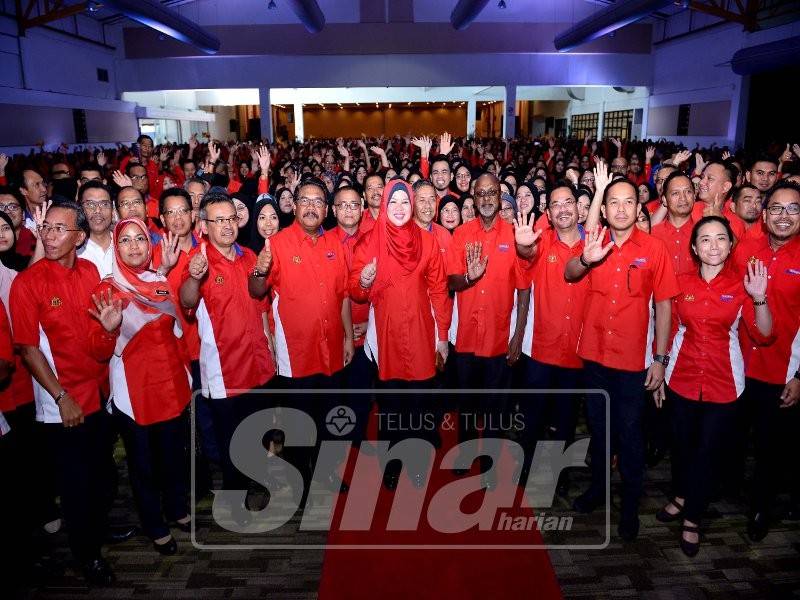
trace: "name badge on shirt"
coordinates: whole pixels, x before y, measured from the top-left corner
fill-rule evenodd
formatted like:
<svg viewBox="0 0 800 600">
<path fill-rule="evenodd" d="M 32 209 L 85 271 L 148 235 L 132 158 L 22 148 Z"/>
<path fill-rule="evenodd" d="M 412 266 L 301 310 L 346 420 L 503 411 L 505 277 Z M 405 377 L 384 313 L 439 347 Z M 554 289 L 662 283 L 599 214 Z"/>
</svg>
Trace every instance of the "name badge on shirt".
<svg viewBox="0 0 800 600">
<path fill-rule="evenodd" d="M 695 298 L 696 297 L 692 294 L 686 294 L 684 297 L 684 301 L 687 302 L 694 302 Z"/>
<path fill-rule="evenodd" d="M 297 255 L 296 255 L 292 257 L 292 261 L 296 264 L 300 264 L 302 261 L 301 256 Z"/>
<path fill-rule="evenodd" d="M 498 245 L 498 250 L 501 252 L 508 252 L 509 248 L 509 245 L 505 243 L 502 243 Z"/>
<path fill-rule="evenodd" d="M 637 267 L 641 267 L 645 266 L 647 262 L 647 258 L 645 257 L 638 257 L 633 260 L 633 264 Z"/>
<path fill-rule="evenodd" d="M 335 259 L 335 253 L 333 250 L 329 250 L 326 255 L 327 260 L 331 260 Z"/>
<path fill-rule="evenodd" d="M 215 278 L 215 282 L 217 285 L 221 285 L 224 284 L 224 277 L 221 275 L 217 275 Z"/>
<path fill-rule="evenodd" d="M 62 306 L 62 301 L 59 297 L 55 296 L 51 298 L 50 305 L 52 307 L 58 307 Z"/>
<path fill-rule="evenodd" d="M 789 268 L 785 270 L 787 274 L 796 275 L 800 275 L 800 269 Z"/>
<path fill-rule="evenodd" d="M 723 302 L 731 302 L 734 298 L 734 296 L 729 294 L 722 294 L 719 299 Z"/>
</svg>

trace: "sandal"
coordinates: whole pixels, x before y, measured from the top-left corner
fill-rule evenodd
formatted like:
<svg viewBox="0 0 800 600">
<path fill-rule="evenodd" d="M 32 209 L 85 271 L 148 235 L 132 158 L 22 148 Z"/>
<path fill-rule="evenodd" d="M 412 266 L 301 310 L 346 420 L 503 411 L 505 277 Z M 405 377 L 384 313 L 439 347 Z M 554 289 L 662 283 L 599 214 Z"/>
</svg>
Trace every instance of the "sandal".
<svg viewBox="0 0 800 600">
<path fill-rule="evenodd" d="M 656 513 L 655 517 L 659 522 L 666 523 L 673 522 L 681 518 L 684 508 L 684 504 L 676 501 L 675 497 L 670 498 L 669 502 Z M 667 508 L 671 505 L 678 508 L 678 512 L 673 514 L 667 511 Z"/>
<path fill-rule="evenodd" d="M 687 557 L 692 558 L 698 554 L 700 545 L 700 535 L 699 526 L 692 526 L 683 524 L 680 542 L 680 548 Z M 690 542 L 683 538 L 683 533 L 698 533 L 698 542 Z"/>
</svg>

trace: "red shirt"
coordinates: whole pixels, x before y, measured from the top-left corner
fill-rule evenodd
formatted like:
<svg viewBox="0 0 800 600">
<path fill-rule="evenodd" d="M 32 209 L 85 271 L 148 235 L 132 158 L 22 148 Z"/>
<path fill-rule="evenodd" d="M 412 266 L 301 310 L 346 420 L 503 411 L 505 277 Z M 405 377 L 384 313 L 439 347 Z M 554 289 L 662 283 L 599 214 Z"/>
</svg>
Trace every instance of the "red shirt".
<svg viewBox="0 0 800 600">
<path fill-rule="evenodd" d="M 664 242 L 670 257 L 676 275 L 697 271 L 698 266 L 693 257 L 691 250 L 691 234 L 695 223 L 691 218 L 679 227 L 673 226 L 668 217 L 661 222 L 653 226 L 650 235 Z"/>
<path fill-rule="evenodd" d="M 11 329 L 4 305 L 0 299 L 0 360 L 13 364 L 15 363 L 12 341 Z M 12 385 L 9 384 L 4 386 L 0 392 L 0 413 L 4 412 L 8 412 L 16 408 L 16 404 L 14 400 Z"/>
<path fill-rule="evenodd" d="M 378 365 L 378 375 L 381 380 L 399 379 L 409 381 L 430 380 L 435 374 L 435 346 L 437 341 L 446 341 L 453 307 L 448 294 L 443 258 L 433 236 L 421 235 L 422 246 L 421 257 L 415 269 L 384 289 L 380 297 L 371 307 L 370 323 L 367 335 L 367 348 Z M 356 246 L 348 287 L 352 301 L 365 303 L 369 301 L 369 291 L 360 287 L 360 275 L 365 265 L 374 258 L 368 254 L 369 237 Z"/>
<path fill-rule="evenodd" d="M 626 371 L 640 371 L 649 367 L 652 361 L 652 344 L 654 336 L 654 318 L 650 303 L 667 300 L 677 295 L 680 291 L 667 250 L 663 242 L 633 227 L 631 234 L 621 247 L 613 246 L 606 258 L 588 271 L 588 292 L 578 353 L 583 359 L 596 362 L 610 368 Z"/>
<path fill-rule="evenodd" d="M 363 212 L 359 227 L 359 234 L 363 235 L 367 233 L 372 230 L 376 222 L 376 220 L 369 209 L 367 209 Z"/>
<path fill-rule="evenodd" d="M 37 242 L 36 238 L 32 231 L 23 225 L 19 229 L 17 242 L 16 245 L 16 252 L 22 256 L 31 257 L 34 253 Z"/>
<path fill-rule="evenodd" d="M 583 250 L 583 240 L 579 241 L 572 247 L 561 241 L 556 230 L 552 229 L 543 234 L 540 240 L 533 268 L 530 272 L 532 276 L 530 312 L 528 316 L 522 348 L 524 353 L 540 362 L 567 368 L 582 368 L 583 362 L 577 354 L 578 341 L 580 337 L 585 299 L 588 288 L 588 281 L 586 277 L 576 282 L 567 281 L 564 275 L 566 265 L 571 258 L 580 256 Z"/>
<path fill-rule="evenodd" d="M 355 248 L 362 235 L 358 229 L 354 235 L 349 234 L 337 225 L 334 229 L 342 245 L 348 270 L 352 268 L 353 257 Z M 351 316 L 353 324 L 363 323 L 367 323 L 369 318 L 369 305 L 365 303 L 351 301 Z M 363 347 L 365 340 L 365 336 L 363 335 L 353 340 L 355 347 Z"/>
<path fill-rule="evenodd" d="M 275 375 L 275 367 L 269 350 L 263 323 L 264 303 L 251 298 L 248 292 L 247 280 L 256 262 L 256 256 L 250 249 L 234 244 L 235 256 L 233 261 L 225 257 L 209 242 L 205 247 L 209 265 L 207 274 L 200 284 L 201 299 L 195 311 L 200 339 L 200 365 L 202 390 L 206 397 L 223 398 L 240 394 L 264 384 Z M 188 267 L 183 273 L 183 282 L 190 277 Z M 189 258 L 201 250 L 199 246 L 190 252 Z"/>
<path fill-rule="evenodd" d="M 452 234 L 444 227 L 438 223 L 432 222 L 429 229 L 425 230 L 432 234 L 436 240 L 438 246 L 444 258 L 452 242 Z"/>
<path fill-rule="evenodd" d="M 114 352 L 121 329 L 108 333 L 97 320 L 92 319 L 89 335 L 89 351 L 100 362 L 110 361 L 110 372 L 111 394 L 115 407 L 140 425 L 150 425 L 178 417 L 191 400 L 191 394 L 188 359 L 174 332 L 175 319 L 163 314 L 142 327 L 126 344 L 119 355 Z M 127 319 L 135 319 L 143 313 L 134 302 L 123 307 L 123 328 Z M 114 288 L 108 281 L 103 281 L 97 287 L 94 294 L 98 295 Z"/>
<path fill-rule="evenodd" d="M 5 395 L 5 406 L 0 399 L 0 410 L 9 412 L 15 408 L 34 401 L 34 396 L 32 378 L 19 353 L 14 352 L 14 369 L 10 385 L 7 389 L 11 395 Z M 0 262 L 0 297 L 5 307 L 7 317 L 10 325 L 10 289 L 14 279 L 18 274 L 18 272 L 8 268 Z"/>
<path fill-rule="evenodd" d="M 544 230 L 549 229 L 551 225 L 547 212 L 545 212 L 538 217 L 535 221 L 534 226 L 534 231 Z"/>
<path fill-rule="evenodd" d="M 140 159 L 139 164 L 145 167 L 148 177 L 149 188 L 148 190 L 151 197 L 156 199 L 155 206 L 155 211 L 152 215 L 149 201 L 148 204 L 147 217 L 158 217 L 158 206 L 157 198 L 160 196 L 162 183 L 159 172 L 159 166 L 152 158 L 148 160 L 147 164 L 143 164 Z M 125 175 L 126 168 L 132 157 L 128 155 L 121 160 L 119 170 Z"/>
<path fill-rule="evenodd" d="M 187 270 L 190 259 L 190 252 L 180 250 L 177 262 L 167 275 L 167 280 L 176 303 L 177 311 L 183 333 L 181 344 L 185 346 L 187 354 L 190 360 L 198 360 L 200 355 L 200 341 L 195 311 L 180 307 L 180 288 L 184 279 L 183 274 Z M 162 263 L 162 250 L 160 244 L 153 244 L 152 268 L 157 269 Z M 196 248 L 198 244 L 197 238 L 192 233 L 192 249 Z"/>
<path fill-rule="evenodd" d="M 272 259 L 268 282 L 273 291 L 272 312 L 275 323 L 275 347 L 279 374 L 286 377 L 304 377 L 316 374 L 332 375 L 344 368 L 344 330 L 341 315 L 343 302 L 346 296 L 348 269 L 342 244 L 334 232 L 326 232 L 313 240 L 296 221 L 292 225 L 274 235 L 270 240 Z"/>
<path fill-rule="evenodd" d="M 699 221 L 704 216 L 704 212 L 706 205 L 706 203 L 698 198 L 693 206 L 691 218 L 695 222 Z M 730 199 L 726 199 L 723 203 L 722 216 L 729 218 L 729 215 L 732 214 L 731 205 L 732 201 Z"/>
<path fill-rule="evenodd" d="M 687 399 L 721 403 L 734 402 L 744 391 L 745 367 L 738 336 L 740 322 L 752 336 L 762 344 L 769 344 L 773 338 L 762 337 L 755 324 L 755 310 L 750 297 L 745 291 L 742 278 L 735 267 L 725 267 L 712 281 L 706 282 L 696 271 L 678 276 L 681 292 L 672 302 L 672 329 L 671 360 L 666 370 L 665 381 L 672 390 Z"/>
<path fill-rule="evenodd" d="M 738 242 L 766 237 L 766 231 L 762 218 L 751 224 L 750 225 L 733 212 L 725 215 L 729 222 L 735 236 Z"/>
<path fill-rule="evenodd" d="M 59 381 L 79 405 L 86 416 L 100 409 L 101 394 L 108 395 L 108 368 L 94 359 L 88 352 L 88 333 L 93 319 L 88 313 L 91 303 L 91 295 L 100 281 L 96 266 L 87 260 L 76 258 L 73 268 L 66 268 L 55 261 L 42 259 L 17 275 L 11 287 L 10 298 L 14 344 L 39 347 Z M 47 423 L 61 423 L 60 412 L 51 395 L 34 380 L 34 389 L 37 411 L 37 420 Z"/>
<path fill-rule="evenodd" d="M 497 217 L 488 232 L 484 230 L 481 219 L 477 218 L 455 229 L 451 247 L 447 254 L 447 274 L 462 276 L 466 273 L 466 243 L 482 242 L 482 256 L 489 256 L 485 274 L 470 287 L 456 294 L 456 307 L 453 317 L 453 324 L 455 328 L 455 347 L 458 352 L 471 353 L 483 357 L 493 357 L 507 353 L 512 310 L 515 298 L 515 290 L 529 288 L 530 275 L 523 268 L 523 260 L 517 257 L 513 226 Z"/>
<path fill-rule="evenodd" d="M 761 238 L 744 241 L 736 246 L 734 252 L 735 263 L 742 273 L 746 271 L 746 265 L 750 260 L 760 259 L 768 269 L 768 283 L 767 296 L 773 320 L 773 331 L 776 336 L 775 342 L 768 346 L 760 346 L 748 336 L 743 338 L 743 343 L 747 376 L 767 383 L 783 385 L 789 381 L 800 366 L 800 237 L 796 236 L 776 251 L 771 250 L 768 235 Z"/>
</svg>

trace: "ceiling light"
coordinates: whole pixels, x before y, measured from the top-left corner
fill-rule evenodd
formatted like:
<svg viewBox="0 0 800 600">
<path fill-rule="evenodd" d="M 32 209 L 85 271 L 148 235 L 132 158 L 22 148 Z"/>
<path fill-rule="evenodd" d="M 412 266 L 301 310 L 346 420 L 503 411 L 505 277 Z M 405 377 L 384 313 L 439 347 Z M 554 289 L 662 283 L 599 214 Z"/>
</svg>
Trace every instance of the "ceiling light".
<svg viewBox="0 0 800 600">
<path fill-rule="evenodd" d="M 390 102 L 388 105 L 389 110 L 390 108 L 391 110 L 392 105 Z"/>
</svg>

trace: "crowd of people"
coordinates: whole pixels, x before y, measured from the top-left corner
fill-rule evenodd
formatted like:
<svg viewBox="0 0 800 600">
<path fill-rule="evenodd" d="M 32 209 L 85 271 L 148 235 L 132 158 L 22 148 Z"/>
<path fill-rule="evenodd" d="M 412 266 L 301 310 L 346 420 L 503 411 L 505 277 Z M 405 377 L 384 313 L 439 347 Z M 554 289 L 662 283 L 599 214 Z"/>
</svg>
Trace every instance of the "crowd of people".
<svg viewBox="0 0 800 600">
<path fill-rule="evenodd" d="M 524 425 L 512 436 L 525 450 L 514 471 L 514 483 L 525 487 L 535 444 L 545 437 L 572 442 L 582 408 L 591 434 L 589 488 L 574 491 L 567 471 L 558 481 L 558 493 L 572 499 L 574 511 L 590 513 L 605 503 L 609 455 L 622 480 L 617 532 L 627 542 L 638 537 L 640 502 L 646 471 L 670 452 L 673 490 L 656 519 L 682 522 L 677 543 L 687 556 L 698 554 L 703 513 L 721 485 L 740 486 L 751 430 L 755 462 L 746 532 L 755 542 L 764 538 L 775 515 L 776 495 L 786 484 L 791 492 L 790 518 L 800 518 L 800 482 L 796 468 L 784 478 L 800 429 L 800 145 L 772 148 L 755 153 L 713 147 L 690 150 L 670 142 L 578 139 L 455 139 L 446 133 L 439 136 L 362 138 L 271 143 L 164 143 L 158 147 L 144 134 L 132 146 L 0 156 L 0 463 L 7 487 L 2 513 L 24 562 L 31 530 L 66 527 L 71 551 L 92 584 L 108 584 L 115 578 L 100 549 L 133 533 L 108 526 L 116 486 L 115 441 L 122 437 L 140 526 L 161 555 L 177 552 L 170 528 L 190 530 L 188 406 L 194 401 L 202 464 L 219 466 L 223 488 L 250 490 L 243 506 L 230 507 L 237 520 L 265 506 L 270 494 L 235 468 L 228 449 L 235 429 L 247 415 L 271 405 L 269 390 L 378 388 L 399 391 L 377 396 L 380 411 L 411 415 L 448 410 L 484 416 L 461 422 L 459 441 L 482 439 L 489 417 L 519 411 Z M 276 430 L 265 439 L 265 451 L 286 457 L 303 473 L 304 489 L 291 490 L 305 502 L 314 452 L 290 452 L 291 441 Z M 535 394 L 516 405 L 504 391 L 512 387 L 531 389 L 603 389 L 610 399 L 609 422 L 603 397 Z M 489 491 L 498 485 L 495 454 L 486 446 L 476 465 L 457 460 L 456 477 L 476 471 Z M 373 396 L 345 398 L 358 418 L 353 441 L 365 439 Z M 449 398 L 400 392 L 438 387 L 491 390 Z M 292 396 L 319 423 L 331 405 L 317 397 Z M 399 461 L 383 461 L 383 485 L 394 491 L 402 474 Z M 428 476 L 425 461 L 404 466 L 413 486 L 424 487 Z M 342 494 L 349 487 L 332 471 L 320 483 Z M 380 438 L 395 443 L 412 433 L 379 426 Z M 433 446 L 441 442 L 435 429 L 425 434 Z"/>
</svg>

